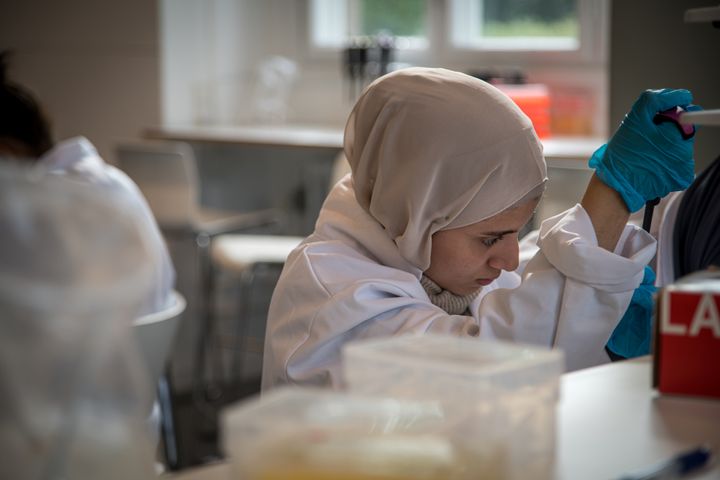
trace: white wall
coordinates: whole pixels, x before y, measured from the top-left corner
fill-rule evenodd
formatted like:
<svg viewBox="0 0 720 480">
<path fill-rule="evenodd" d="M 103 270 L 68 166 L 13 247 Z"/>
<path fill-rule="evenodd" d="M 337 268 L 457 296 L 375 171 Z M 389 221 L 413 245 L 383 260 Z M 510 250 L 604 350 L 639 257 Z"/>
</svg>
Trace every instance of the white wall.
<svg viewBox="0 0 720 480">
<path fill-rule="evenodd" d="M 685 23 L 683 19 L 685 9 L 718 5 L 717 0 L 615 0 L 612 5 L 610 83 L 610 131 L 615 129 L 640 92 L 649 88 L 685 88 L 693 91 L 695 103 L 707 108 L 720 109 L 720 28 L 714 28 L 708 23 Z M 698 168 L 703 168 L 720 154 L 720 127 L 703 127 L 698 131 L 695 144 L 695 157 Z"/>
<path fill-rule="evenodd" d="M 15 50 L 11 68 L 11 78 L 31 89 L 45 107 L 52 121 L 56 138 L 62 139 L 77 135 L 87 136 L 108 161 L 113 161 L 112 146 L 119 139 L 138 136 L 143 128 L 158 124 L 160 119 L 158 37 L 158 18 L 156 2 L 149 0 L 0 0 L 0 48 Z"/>
<path fill-rule="evenodd" d="M 289 102 L 288 122 L 342 126 L 352 106 L 347 84 L 344 84 L 340 53 L 317 52 L 308 47 L 307 16 L 307 0 L 206 0 L 200 5 L 192 0 L 161 0 L 163 76 L 163 123 L 168 124 L 218 124 L 255 122 L 257 118 L 253 110 L 253 96 L 257 83 L 257 70 L 262 61 L 274 55 L 285 56 L 299 65 L 299 75 Z M 573 65 L 536 61 L 527 71 L 530 80 L 549 84 L 554 89 L 583 89 L 595 97 L 593 118 L 598 136 L 606 133 L 607 103 L 607 81 L 605 45 L 598 45 L 603 52 L 599 61 Z M 419 65 L 438 66 L 465 71 L 497 66 L 506 67 L 515 65 L 512 56 L 489 63 L 478 55 L 469 54 L 450 56 L 441 47 L 433 51 Z M 599 19 L 598 29 L 606 29 L 606 16 Z M 441 2 L 430 2 L 434 5 L 442 6 Z M 408 61 L 400 55 L 399 61 Z"/>
<path fill-rule="evenodd" d="M 283 0 L 208 0 L 201 2 L 190 0 L 161 0 L 162 98 L 162 119 L 164 124 L 227 124 L 252 122 L 257 119 L 253 107 L 254 94 L 256 90 L 258 66 L 268 57 L 278 55 L 294 60 L 299 67 L 299 75 L 290 99 L 288 121 L 294 122 L 328 124 L 341 124 L 349 112 L 349 102 L 343 97 L 339 63 L 332 59 L 314 60 L 305 55 L 304 34 L 299 30 L 305 13 L 304 2 Z"/>
</svg>

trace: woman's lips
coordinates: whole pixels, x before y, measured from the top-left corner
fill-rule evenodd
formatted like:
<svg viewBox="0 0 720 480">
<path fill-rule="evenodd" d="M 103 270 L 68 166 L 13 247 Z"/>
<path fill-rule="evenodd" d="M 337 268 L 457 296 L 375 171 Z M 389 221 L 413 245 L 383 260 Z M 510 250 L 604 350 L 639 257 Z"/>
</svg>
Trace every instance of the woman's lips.
<svg viewBox="0 0 720 480">
<path fill-rule="evenodd" d="M 481 286 L 485 286 L 493 282 L 497 277 L 493 278 L 485 279 L 477 279 L 476 278 L 475 283 Z"/>
</svg>

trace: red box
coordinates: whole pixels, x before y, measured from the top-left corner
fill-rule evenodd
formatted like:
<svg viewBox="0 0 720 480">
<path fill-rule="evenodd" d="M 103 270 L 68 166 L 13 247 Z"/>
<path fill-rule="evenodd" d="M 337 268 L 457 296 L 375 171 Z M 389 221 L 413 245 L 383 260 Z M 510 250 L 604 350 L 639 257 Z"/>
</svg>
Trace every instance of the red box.
<svg viewBox="0 0 720 480">
<path fill-rule="evenodd" d="M 504 84 L 500 83 L 493 85 L 508 95 L 525 114 L 529 117 L 538 136 L 542 140 L 551 136 L 550 127 L 550 98 L 548 88 L 543 84 Z"/>
<path fill-rule="evenodd" d="M 658 312 L 655 333 L 654 374 L 654 383 L 660 392 L 665 393 L 720 398 L 720 274 L 716 272 L 699 272 L 661 290 L 658 301 Z"/>
</svg>

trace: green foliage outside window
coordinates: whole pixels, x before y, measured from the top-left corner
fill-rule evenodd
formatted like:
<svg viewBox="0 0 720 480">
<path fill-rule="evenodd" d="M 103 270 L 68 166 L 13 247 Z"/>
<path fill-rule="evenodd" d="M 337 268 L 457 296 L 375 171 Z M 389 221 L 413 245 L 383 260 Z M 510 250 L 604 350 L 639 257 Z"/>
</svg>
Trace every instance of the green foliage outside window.
<svg viewBox="0 0 720 480">
<path fill-rule="evenodd" d="M 577 8 L 577 0 L 475 0 L 479 2 L 482 13 L 481 36 L 488 37 L 578 37 Z M 382 32 L 387 32 L 395 36 L 418 37 L 425 37 L 426 21 L 426 0 L 357 0 L 360 16 L 360 34 L 372 35 Z"/>
<path fill-rule="evenodd" d="M 546 23 L 531 19 L 525 19 L 508 22 L 487 22 L 483 28 L 483 36 L 488 37 L 577 37 L 578 29 L 577 22 L 574 18 L 555 22 Z"/>
<path fill-rule="evenodd" d="M 489 37 L 514 37 L 518 36 L 527 37 L 576 37 L 578 32 L 576 0 L 478 0 L 482 2 L 483 15 L 482 36 Z"/>
<path fill-rule="evenodd" d="M 425 35 L 426 0 L 361 0 L 360 4 L 361 22 L 361 33 L 371 35 L 383 31 L 388 32 L 395 36 L 420 37 Z"/>
</svg>

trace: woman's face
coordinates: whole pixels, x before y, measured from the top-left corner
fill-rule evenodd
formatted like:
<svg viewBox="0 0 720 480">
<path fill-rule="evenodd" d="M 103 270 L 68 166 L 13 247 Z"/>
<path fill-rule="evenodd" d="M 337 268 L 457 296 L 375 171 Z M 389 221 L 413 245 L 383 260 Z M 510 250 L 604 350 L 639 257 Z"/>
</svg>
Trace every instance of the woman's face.
<svg viewBox="0 0 720 480">
<path fill-rule="evenodd" d="M 467 295 L 490 283 L 498 277 L 502 270 L 513 271 L 518 267 L 519 259 L 518 233 L 530 219 L 540 199 L 533 199 L 480 222 L 464 227 L 436 232 L 432 237 L 431 264 L 424 274 L 443 288 L 457 295 Z"/>
</svg>

